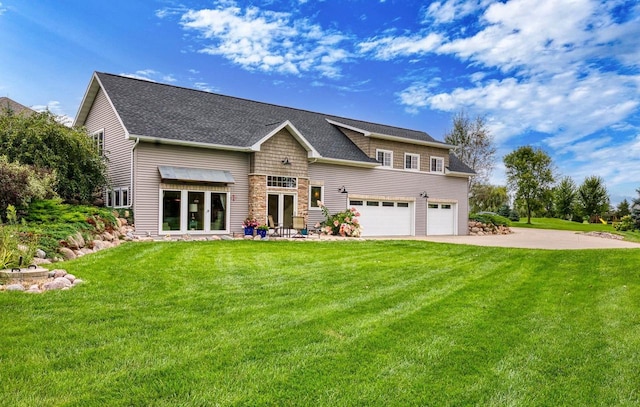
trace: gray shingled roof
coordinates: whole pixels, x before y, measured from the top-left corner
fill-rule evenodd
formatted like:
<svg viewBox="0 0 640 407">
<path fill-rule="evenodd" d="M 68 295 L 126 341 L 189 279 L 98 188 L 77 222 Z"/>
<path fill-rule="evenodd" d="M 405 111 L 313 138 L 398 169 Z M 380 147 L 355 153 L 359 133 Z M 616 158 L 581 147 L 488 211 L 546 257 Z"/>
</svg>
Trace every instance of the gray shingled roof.
<svg viewBox="0 0 640 407">
<path fill-rule="evenodd" d="M 454 172 L 471 174 L 475 174 L 476 172 L 459 159 L 455 154 L 449 152 L 449 158 L 450 158 L 448 167 L 449 171 Z"/>
<path fill-rule="evenodd" d="M 30 108 L 23 105 L 7 97 L 0 97 L 0 114 L 4 114 L 5 110 L 7 109 L 11 111 L 15 114 L 19 114 L 24 112 L 26 114 L 32 114 L 36 112 Z"/>
<path fill-rule="evenodd" d="M 104 73 L 95 73 L 130 134 L 172 141 L 182 141 L 238 147 L 252 146 L 284 122 L 289 121 L 323 157 L 362 162 L 375 162 L 346 137 L 337 127 L 329 123 L 327 119 L 374 133 L 427 142 L 448 145 L 435 140 L 425 132 L 417 131 L 281 106 L 137 79 Z"/>
</svg>

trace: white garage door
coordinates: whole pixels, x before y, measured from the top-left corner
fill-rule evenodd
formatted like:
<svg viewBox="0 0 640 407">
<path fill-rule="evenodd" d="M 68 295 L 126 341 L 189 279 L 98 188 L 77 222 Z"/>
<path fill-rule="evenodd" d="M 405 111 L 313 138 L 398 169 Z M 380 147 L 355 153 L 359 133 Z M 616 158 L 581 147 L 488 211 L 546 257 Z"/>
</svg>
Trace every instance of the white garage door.
<svg viewBox="0 0 640 407">
<path fill-rule="evenodd" d="M 401 201 L 365 200 L 350 200 L 350 206 L 356 208 L 360 214 L 359 221 L 362 227 L 362 236 L 412 236 L 413 202 Z"/>
<path fill-rule="evenodd" d="M 455 221 L 456 205 L 452 203 L 443 203 L 429 202 L 427 210 L 427 235 L 455 235 L 456 227 L 457 226 Z"/>
</svg>

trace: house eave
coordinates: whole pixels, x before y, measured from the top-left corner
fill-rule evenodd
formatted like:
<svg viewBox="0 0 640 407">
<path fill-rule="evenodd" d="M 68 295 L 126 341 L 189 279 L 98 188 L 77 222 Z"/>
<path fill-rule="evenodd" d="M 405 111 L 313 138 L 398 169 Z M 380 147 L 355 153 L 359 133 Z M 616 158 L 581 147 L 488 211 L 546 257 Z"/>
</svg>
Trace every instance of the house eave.
<svg viewBox="0 0 640 407">
<path fill-rule="evenodd" d="M 126 138 L 132 140 L 138 140 L 142 142 L 170 145 L 201 148 L 220 150 L 242 152 L 250 152 L 255 151 L 250 147 L 236 146 L 222 145 L 218 144 L 197 142 L 180 140 L 173 140 L 141 135 L 127 134 Z"/>
<path fill-rule="evenodd" d="M 375 168 L 379 166 L 379 163 L 375 162 L 371 162 L 355 161 L 343 159 L 339 159 L 323 157 L 319 157 L 309 162 L 314 164 L 315 162 L 319 163 L 332 164 L 346 166 L 358 167 L 371 168 Z"/>
<path fill-rule="evenodd" d="M 320 158 L 321 155 L 302 134 L 288 119 L 251 146 L 251 151 L 260 151 L 262 144 L 283 129 L 286 128 L 298 142 L 307 152 L 309 158 Z"/>
<path fill-rule="evenodd" d="M 330 119 L 326 119 L 328 123 L 354 131 L 362 134 L 367 137 L 392 141 L 438 148 L 447 149 L 452 150 L 455 146 L 448 144 L 440 142 L 435 142 L 420 140 L 411 139 L 387 134 L 375 133 Z"/>
</svg>

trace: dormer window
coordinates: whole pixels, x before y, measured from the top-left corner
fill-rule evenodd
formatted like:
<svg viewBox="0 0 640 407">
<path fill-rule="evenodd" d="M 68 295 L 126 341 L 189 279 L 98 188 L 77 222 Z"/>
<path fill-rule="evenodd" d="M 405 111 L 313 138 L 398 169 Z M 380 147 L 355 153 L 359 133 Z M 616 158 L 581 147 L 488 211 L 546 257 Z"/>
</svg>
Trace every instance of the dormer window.
<svg viewBox="0 0 640 407">
<path fill-rule="evenodd" d="M 408 170 L 415 171 L 419 171 L 420 167 L 420 158 L 419 154 L 407 153 L 405 153 L 405 169 Z"/>
<path fill-rule="evenodd" d="M 376 151 L 377 160 L 381 163 L 379 164 L 384 167 L 388 167 L 392 168 L 393 166 L 393 152 L 388 150 L 384 150 L 378 149 Z"/>
<path fill-rule="evenodd" d="M 439 173 L 444 173 L 444 159 L 441 157 L 431 157 L 430 163 L 431 163 L 430 167 L 430 171 L 432 172 Z"/>
</svg>

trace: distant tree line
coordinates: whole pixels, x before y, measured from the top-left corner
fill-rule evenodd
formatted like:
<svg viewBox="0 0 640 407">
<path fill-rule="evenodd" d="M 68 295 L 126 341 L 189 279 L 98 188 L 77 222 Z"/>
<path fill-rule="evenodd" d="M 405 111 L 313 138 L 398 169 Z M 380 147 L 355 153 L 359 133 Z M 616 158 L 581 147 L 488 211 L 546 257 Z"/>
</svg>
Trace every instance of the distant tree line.
<svg viewBox="0 0 640 407">
<path fill-rule="evenodd" d="M 532 217 L 553 217 L 581 222 L 585 221 L 598 222 L 602 219 L 618 222 L 616 226 L 622 230 L 640 229 L 640 187 L 637 191 L 639 196 L 630 202 L 625 199 L 612 209 L 604 179 L 594 175 L 585 178 L 581 185 L 577 185 L 570 176 L 558 177 L 551 157 L 541 149 L 530 146 L 523 146 L 506 155 L 503 160 L 507 177 L 507 186 L 492 185 L 488 182 L 495 163 L 495 148 L 493 144 L 493 138 L 482 116 L 472 120 L 463 111 L 454 115 L 452 119 L 453 128 L 445 134 L 445 142 L 456 146 L 454 152 L 460 159 L 477 173 L 470 183 L 470 212 L 494 212 L 517 221 L 522 213 L 530 224 Z"/>
</svg>

